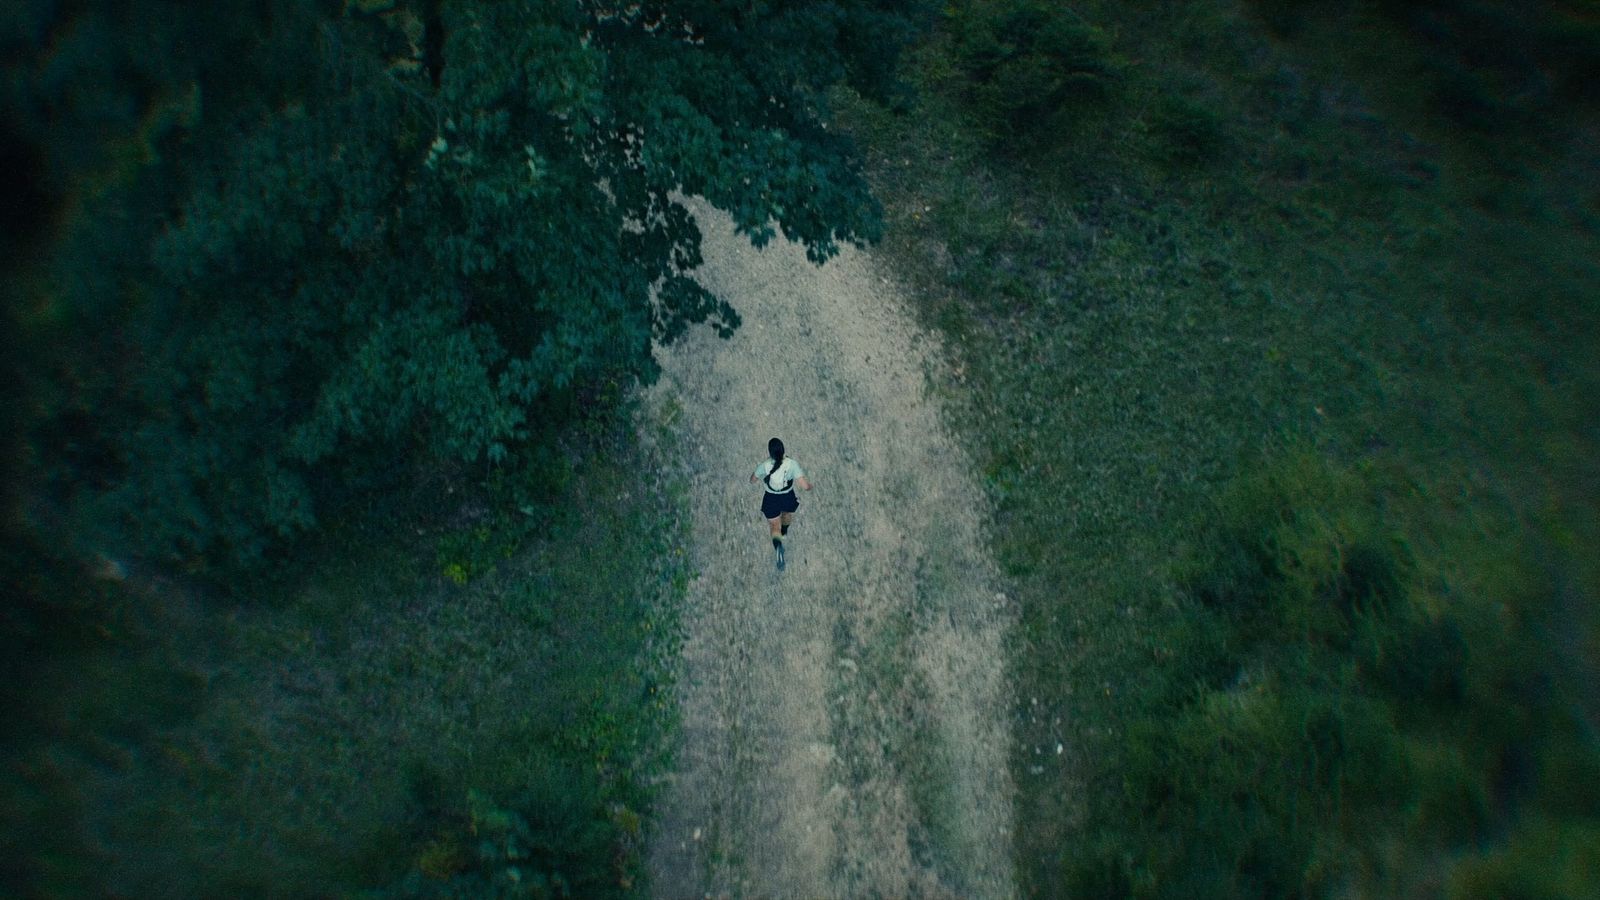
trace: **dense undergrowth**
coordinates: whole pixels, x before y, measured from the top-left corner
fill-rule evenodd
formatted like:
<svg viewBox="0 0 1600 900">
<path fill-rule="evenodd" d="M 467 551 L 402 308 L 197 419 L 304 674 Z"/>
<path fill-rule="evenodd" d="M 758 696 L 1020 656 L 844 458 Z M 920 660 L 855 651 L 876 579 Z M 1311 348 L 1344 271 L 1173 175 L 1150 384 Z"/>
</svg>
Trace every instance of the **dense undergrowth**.
<svg viewBox="0 0 1600 900">
<path fill-rule="evenodd" d="M 636 475 L 654 467 L 642 452 L 625 450 L 626 415 L 585 437 L 573 432 L 565 455 L 486 484 L 463 473 L 420 475 L 411 491 L 379 498 L 330 528 L 319 550 L 270 582 L 240 587 L 225 601 L 170 578 L 136 571 L 121 581 L 93 577 L 46 547 L 8 542 L 7 576 L 24 589 L 8 618 L 7 701 L 13 717 L 4 746 L 5 885 L 19 896 L 320 896 L 368 891 L 370 896 L 614 896 L 638 883 L 651 779 L 664 763 L 672 717 L 666 663 L 675 652 L 674 602 L 686 583 L 682 556 L 668 539 L 681 504 L 671 483 Z"/>
<path fill-rule="evenodd" d="M 1035 895 L 1592 897 L 1600 844 L 1600 617 L 1596 614 L 1600 436 L 1594 432 L 1600 208 L 1582 173 L 1594 165 L 1584 69 L 1600 39 L 1564 6 L 1230 4 L 952 3 L 939 33 L 908 68 L 919 98 L 898 112 L 856 103 L 844 118 L 871 151 L 874 182 L 890 212 L 889 246 L 958 356 L 947 390 L 989 487 L 997 555 L 1018 588 L 1016 826 L 1022 885 Z"/>
</svg>

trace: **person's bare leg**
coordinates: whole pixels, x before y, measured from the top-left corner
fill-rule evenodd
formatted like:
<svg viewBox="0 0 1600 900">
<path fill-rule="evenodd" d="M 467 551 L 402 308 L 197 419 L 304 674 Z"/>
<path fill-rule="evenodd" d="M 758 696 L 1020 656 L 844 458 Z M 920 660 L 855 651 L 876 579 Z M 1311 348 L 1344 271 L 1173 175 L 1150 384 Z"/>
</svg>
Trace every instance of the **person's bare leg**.
<svg viewBox="0 0 1600 900">
<path fill-rule="evenodd" d="M 785 560 L 782 542 L 782 517 L 767 519 L 774 550 L 777 569 L 781 572 L 785 567 Z"/>
<path fill-rule="evenodd" d="M 780 530 L 785 530 L 792 525 L 794 517 L 794 512 L 786 512 L 779 517 L 780 521 Z"/>
</svg>

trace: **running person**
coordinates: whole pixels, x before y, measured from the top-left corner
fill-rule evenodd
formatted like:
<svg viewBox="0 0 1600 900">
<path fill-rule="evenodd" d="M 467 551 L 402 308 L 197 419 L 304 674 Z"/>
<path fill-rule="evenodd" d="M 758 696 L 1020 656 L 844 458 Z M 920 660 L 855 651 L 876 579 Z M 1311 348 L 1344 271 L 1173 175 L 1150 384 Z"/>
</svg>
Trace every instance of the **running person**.
<svg viewBox="0 0 1600 900">
<path fill-rule="evenodd" d="M 792 459 L 786 458 L 783 442 L 775 437 L 770 440 L 768 446 L 770 458 L 759 465 L 751 477 L 751 482 L 761 481 L 765 490 L 760 511 L 767 520 L 778 567 L 781 571 L 785 565 L 783 542 L 799 504 L 793 488 L 796 483 L 808 492 L 812 487 L 800 465 Z"/>
</svg>

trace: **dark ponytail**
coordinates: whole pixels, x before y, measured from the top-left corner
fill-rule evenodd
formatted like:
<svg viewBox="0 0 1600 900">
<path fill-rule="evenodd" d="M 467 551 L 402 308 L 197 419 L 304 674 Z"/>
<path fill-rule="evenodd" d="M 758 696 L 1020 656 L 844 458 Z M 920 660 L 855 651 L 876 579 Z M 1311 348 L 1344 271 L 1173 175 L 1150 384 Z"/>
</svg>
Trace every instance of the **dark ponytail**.
<svg viewBox="0 0 1600 900">
<path fill-rule="evenodd" d="M 769 440 L 768 450 L 774 464 L 765 479 L 767 487 L 771 487 L 771 478 L 783 464 L 785 451 L 784 445 L 780 439 L 775 437 Z"/>
</svg>

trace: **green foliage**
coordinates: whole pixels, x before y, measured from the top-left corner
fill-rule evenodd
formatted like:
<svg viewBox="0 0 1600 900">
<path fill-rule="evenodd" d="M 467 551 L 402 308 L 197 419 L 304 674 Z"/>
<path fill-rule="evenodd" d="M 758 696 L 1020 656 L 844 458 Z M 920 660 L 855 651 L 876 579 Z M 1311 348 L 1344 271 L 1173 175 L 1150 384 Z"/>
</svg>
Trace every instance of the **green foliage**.
<svg viewBox="0 0 1600 900">
<path fill-rule="evenodd" d="M 1322 894 L 1334 885 L 1362 837 L 1337 826 L 1358 822 L 1370 828 L 1411 779 L 1394 731 L 1394 712 L 1362 681 L 1359 660 L 1379 658 L 1391 624 L 1421 614 L 1409 606 L 1411 563 L 1401 543 L 1383 533 L 1384 524 L 1355 474 L 1330 470 L 1313 455 L 1302 454 L 1265 468 L 1223 500 L 1214 532 L 1178 580 L 1186 608 L 1157 642 L 1181 648 L 1168 663 L 1148 674 L 1141 694 L 1162 700 L 1129 717 L 1126 813 L 1147 824 L 1144 843 L 1157 851 L 1140 866 L 1140 879 L 1163 895 Z M 1195 634 L 1208 636 L 1213 646 L 1195 643 Z"/>
<path fill-rule="evenodd" d="M 80 198 L 83 219 L 71 223 L 38 279 L 49 313 L 28 320 L 28 341 L 62 343 L 27 372 L 33 413 L 26 427 L 50 500 L 71 510 L 86 543 L 126 545 L 165 561 L 259 564 L 344 506 L 421 466 L 504 465 L 578 420 L 611 385 L 655 377 L 650 347 L 706 322 L 726 336 L 739 322 L 731 306 L 693 281 L 700 235 L 674 192 L 698 194 L 727 209 L 758 244 L 781 228 L 818 259 L 877 234 L 879 216 L 845 139 L 826 126 L 828 88 L 845 78 L 867 93 L 888 93 L 897 48 L 916 33 L 920 14 L 894 3 L 762 5 L 732 14 L 719 3 L 642 4 L 620 12 L 560 0 L 396 5 L 379 16 L 287 1 L 253 9 L 271 28 L 233 8 L 192 18 L 175 6 L 140 18 L 103 3 L 69 23 L 42 6 L 8 25 L 20 46 L 40 45 L 51 29 L 70 31 L 48 80 L 22 65 L 6 71 L 13 104 L 44 105 L 116 82 L 99 59 L 125 60 L 152 88 L 149 96 L 106 99 L 143 112 L 24 117 L 25 140 L 62 149 L 53 176 L 63 185 L 107 155 L 90 126 L 148 149 Z"/>
<path fill-rule="evenodd" d="M 1493 896 L 1514 884 L 1534 896 L 1556 896 L 1572 870 L 1558 868 L 1533 878 L 1521 870 L 1531 851 L 1591 834 L 1600 813 L 1600 797 L 1566 794 L 1600 770 L 1600 748 L 1573 733 L 1572 708 L 1550 690 L 1569 676 L 1540 650 L 1538 618 L 1548 612 L 1538 597 L 1460 595 L 1443 604 L 1383 512 L 1395 499 L 1372 493 L 1373 473 L 1334 468 L 1311 452 L 1281 456 L 1236 484 L 1220 502 L 1211 531 L 1179 566 L 1177 606 L 1150 641 L 1165 652 L 1126 689 L 1135 702 L 1118 716 L 1126 730 L 1117 767 L 1123 791 L 1098 797 L 1095 818 L 1123 823 L 1122 836 L 1067 855 L 1066 883 L 1085 886 L 1122 878 L 1128 893 L 1144 896 L 1325 895 L 1361 871 L 1378 872 L 1391 840 L 1416 852 L 1436 842 L 1470 848 L 1508 830 L 1518 837 L 1451 876 L 1461 896 Z M 1492 615 L 1495 607 L 1521 610 L 1522 622 Z M 1142 851 L 1127 862 L 1128 841 Z"/>
<path fill-rule="evenodd" d="M 446 832 L 435 837 L 413 873 L 391 890 L 364 895 L 372 897 L 436 898 L 600 898 L 625 896 L 629 873 L 613 871 L 617 862 L 614 823 L 586 800 L 599 790 L 591 773 L 557 766 L 546 769 L 546 778 L 522 793 L 510 807 L 502 807 L 476 791 L 468 792 L 464 811 Z"/>
<path fill-rule="evenodd" d="M 495 547 L 493 541 L 494 533 L 487 525 L 474 528 L 452 532 L 442 539 L 438 551 L 438 561 L 441 574 L 449 580 L 459 585 L 481 575 L 515 549 L 513 545 L 506 545 L 503 549 Z"/>
<path fill-rule="evenodd" d="M 1455 122 L 1481 131 L 1505 133 L 1510 128 L 1532 126 L 1537 115 L 1552 112 L 1559 101 L 1594 96 L 1595 51 L 1600 50 L 1600 27 L 1571 4 L 1547 1 L 1510 5 L 1463 0 L 1434 0 L 1424 3 L 1386 3 L 1380 5 L 1412 35 L 1434 48 L 1429 74 L 1437 79 L 1434 89 L 1439 111 Z"/>
<path fill-rule="evenodd" d="M 1565 873 L 1600 813 L 1590 782 L 1600 751 L 1594 738 L 1598 571 L 1579 546 L 1596 539 L 1594 439 L 1577 397 L 1600 382 L 1589 346 L 1600 329 L 1586 296 L 1600 281 L 1584 163 L 1593 110 L 1558 102 L 1536 127 L 1509 120 L 1493 142 L 1463 132 L 1428 100 L 1426 45 L 1363 5 L 1306 4 L 1293 51 L 1266 37 L 1237 5 L 1080 3 L 1073 10 L 1111 38 L 1111 53 L 1131 60 L 1095 128 L 1000 157 L 972 114 L 973 88 L 954 56 L 961 37 L 947 33 L 912 57 L 923 94 L 907 116 L 864 103 L 849 108 L 890 215 L 889 247 L 958 359 L 936 388 L 952 400 L 993 503 L 995 551 L 1019 598 L 1015 742 L 1020 890 L 1043 896 L 1545 896 L 1583 889 Z M 1530 869 L 1542 853 L 1569 854 L 1543 873 Z"/>
<path fill-rule="evenodd" d="M 1120 66 L 1104 34 L 1068 8 L 1039 0 L 1004 0 L 1000 2 L 964 2 L 946 7 L 944 29 L 950 35 L 952 58 L 962 77 L 962 88 L 978 129 L 1008 145 L 1021 148 L 1031 141 L 1049 140 L 1074 117 L 1106 99 Z"/>
<path fill-rule="evenodd" d="M 1161 142 L 1160 152 L 1171 164 L 1194 166 L 1217 161 L 1230 149 L 1229 129 L 1224 113 L 1199 99 L 1179 95 L 1170 99 L 1159 108 L 1154 117 L 1153 126 Z"/>
<path fill-rule="evenodd" d="M 28 510 L 15 568 L 49 531 L 62 573 L 99 549 L 207 576 L 205 594 L 157 577 L 113 604 L 65 574 L 7 639 L 36 681 L 12 679 L 29 734 L 5 746 L 6 871 L 22 893 L 186 896 L 341 893 L 392 883 L 400 894 L 504 893 L 591 896 L 622 892 L 639 873 L 640 823 L 671 720 L 662 660 L 675 641 L 669 602 L 689 581 L 667 498 L 638 488 L 639 461 L 595 452 L 618 443 L 620 397 L 655 371 L 650 348 L 705 322 L 726 336 L 738 315 L 695 281 L 700 235 L 677 194 L 699 194 L 725 207 L 757 244 L 783 230 L 819 260 L 878 233 L 881 214 L 830 116 L 831 88 L 843 80 L 868 96 L 892 96 L 896 52 L 929 17 L 921 3 L 643 4 L 620 10 L 574 2 L 338 4 L 284 1 L 181 5 L 27 3 L 0 15 L 4 159 L 25 162 L 30 233 L 5 243 L 40 253 L 8 289 L 6 346 L 15 346 L 20 471 L 6 507 Z M 83 658 L 56 652 L 81 639 Z"/>
<path fill-rule="evenodd" d="M 1563 822 L 1559 824 L 1539 823 L 1518 836 L 1509 846 L 1465 863 L 1451 877 L 1448 896 L 1455 900 L 1488 900 L 1492 898 L 1526 898 L 1530 900 L 1556 900 L 1560 898 L 1582 898 L 1590 900 L 1600 895 L 1600 887 L 1595 884 L 1593 874 L 1600 865 L 1600 827 L 1592 823 Z"/>
<path fill-rule="evenodd" d="M 674 611 L 689 579 L 675 487 L 638 478 L 658 465 L 617 446 L 626 418 L 599 444 L 572 443 L 563 487 L 498 477 L 487 487 L 461 482 L 383 498 L 383 505 L 332 528 L 291 585 L 241 586 L 233 603 L 136 576 L 123 583 L 85 578 L 71 558 L 8 543 L 5 574 L 26 573 L 29 603 L 7 613 L 5 698 L 16 725 L 0 743 L 0 792 L 8 888 L 21 895 L 284 895 L 473 896 L 489 890 L 524 896 L 611 896 L 641 878 L 641 818 L 670 748 L 671 689 L 666 662 L 676 655 Z M 488 548 L 482 571 L 459 586 L 440 576 L 432 553 L 454 535 Z M 534 516 L 511 506 L 518 494 L 538 498 Z"/>
<path fill-rule="evenodd" d="M 1184 591 L 1208 610 L 1228 621 L 1240 634 L 1265 644 L 1300 640 L 1348 648 L 1356 626 L 1364 620 L 1385 617 L 1406 604 L 1405 585 L 1410 563 L 1403 539 L 1389 534 L 1360 495 L 1364 483 L 1352 473 L 1331 471 L 1314 455 L 1298 454 L 1237 487 L 1222 502 L 1216 555 L 1196 563 L 1198 571 L 1178 576 Z"/>
</svg>

